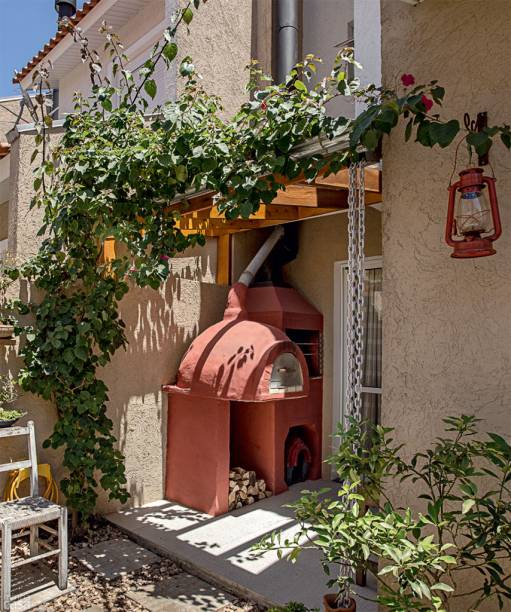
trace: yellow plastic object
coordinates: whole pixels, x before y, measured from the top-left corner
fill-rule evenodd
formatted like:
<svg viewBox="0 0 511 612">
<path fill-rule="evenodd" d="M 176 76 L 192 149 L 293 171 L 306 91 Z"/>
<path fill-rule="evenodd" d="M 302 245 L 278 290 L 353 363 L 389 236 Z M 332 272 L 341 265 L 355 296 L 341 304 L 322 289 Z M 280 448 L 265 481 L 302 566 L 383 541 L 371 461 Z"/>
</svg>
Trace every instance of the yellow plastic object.
<svg viewBox="0 0 511 612">
<path fill-rule="evenodd" d="M 30 468 L 26 468 L 19 470 L 15 470 L 10 473 L 9 478 L 4 491 L 4 501 L 11 501 L 19 498 L 18 491 L 20 484 L 25 480 L 29 479 L 30 475 Z M 59 494 L 57 486 L 53 478 L 50 465 L 48 464 L 38 464 L 38 475 L 46 480 L 46 488 L 42 495 L 51 501 L 58 503 Z"/>
</svg>

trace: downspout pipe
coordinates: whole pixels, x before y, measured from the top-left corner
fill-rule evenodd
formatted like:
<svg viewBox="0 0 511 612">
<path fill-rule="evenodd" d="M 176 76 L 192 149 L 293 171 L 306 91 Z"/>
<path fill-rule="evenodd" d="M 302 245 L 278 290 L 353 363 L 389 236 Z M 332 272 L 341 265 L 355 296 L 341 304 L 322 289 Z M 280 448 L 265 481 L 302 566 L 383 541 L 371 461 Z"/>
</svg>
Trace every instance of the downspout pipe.
<svg viewBox="0 0 511 612">
<path fill-rule="evenodd" d="M 299 9 L 300 5 L 299 0 L 277 0 L 277 83 L 283 83 L 287 75 L 298 61 L 299 43 Z"/>
</svg>

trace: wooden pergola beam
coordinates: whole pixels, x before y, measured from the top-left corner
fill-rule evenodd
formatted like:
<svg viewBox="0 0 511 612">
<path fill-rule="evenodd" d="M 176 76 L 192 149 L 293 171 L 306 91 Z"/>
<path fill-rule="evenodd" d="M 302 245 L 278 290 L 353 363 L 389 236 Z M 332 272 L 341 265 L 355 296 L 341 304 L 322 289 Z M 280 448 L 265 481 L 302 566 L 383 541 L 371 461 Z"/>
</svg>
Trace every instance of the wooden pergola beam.
<svg viewBox="0 0 511 612">
<path fill-rule="evenodd" d="M 293 184 L 278 192 L 276 197 L 271 204 L 278 205 L 290 205 L 300 207 L 331 208 L 338 208 L 342 209 L 347 207 L 347 192 L 340 190 L 319 187 L 312 185 Z"/>
<path fill-rule="evenodd" d="M 348 169 L 343 169 L 338 172 L 327 176 L 318 176 L 315 180 L 313 184 L 321 186 L 349 190 L 349 173 Z M 367 167 L 365 170 L 365 191 L 368 192 L 381 193 L 382 189 L 381 171 L 377 168 L 373 167 Z"/>
</svg>

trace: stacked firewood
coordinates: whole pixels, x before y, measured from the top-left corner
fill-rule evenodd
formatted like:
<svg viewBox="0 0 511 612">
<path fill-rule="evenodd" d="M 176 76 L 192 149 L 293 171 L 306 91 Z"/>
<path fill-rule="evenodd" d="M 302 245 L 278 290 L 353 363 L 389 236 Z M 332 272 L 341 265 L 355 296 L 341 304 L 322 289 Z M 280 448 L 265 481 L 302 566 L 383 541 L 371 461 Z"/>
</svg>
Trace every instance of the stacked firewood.
<svg viewBox="0 0 511 612">
<path fill-rule="evenodd" d="M 240 508 L 243 506 L 252 504 L 256 501 L 272 496 L 272 492 L 267 489 L 265 479 L 257 479 L 256 472 L 239 467 L 235 467 L 229 473 L 229 495 L 228 499 L 229 505 L 229 510 Z"/>
</svg>

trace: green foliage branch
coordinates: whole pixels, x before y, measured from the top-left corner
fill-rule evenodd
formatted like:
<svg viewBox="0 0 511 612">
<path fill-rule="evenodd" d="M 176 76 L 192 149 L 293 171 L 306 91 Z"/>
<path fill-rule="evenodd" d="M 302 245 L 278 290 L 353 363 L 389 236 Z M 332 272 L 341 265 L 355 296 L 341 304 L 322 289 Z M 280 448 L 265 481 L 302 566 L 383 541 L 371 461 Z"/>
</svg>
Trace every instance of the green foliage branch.
<svg viewBox="0 0 511 612">
<path fill-rule="evenodd" d="M 74 112 L 66 117 L 62 139 L 51 141 L 53 118 L 48 98 L 50 65 L 37 68 L 34 79 L 35 105 L 32 111 L 36 132 L 32 162 L 36 164 L 34 207 L 43 209 L 42 244 L 37 255 L 10 272 L 11 278 L 28 280 L 44 295 L 38 303 L 12 302 L 20 315 L 32 314 L 33 323 L 24 327 L 25 340 L 20 352 L 25 364 L 18 380 L 23 389 L 55 403 L 59 417 L 45 446 L 64 447 L 63 461 L 68 473 L 61 483 L 68 505 L 86 519 L 94 510 L 99 485 L 108 492 L 109 498 L 125 502 L 128 497 L 122 454 L 117 448 L 111 419 L 107 416 L 108 388 L 98 375 L 117 350 L 126 345 L 125 325 L 119 314 L 119 303 L 132 285 L 157 289 L 168 279 L 170 258 L 192 245 L 205 243 L 203 235 L 184 235 L 177 226 L 178 215 L 170 205 L 201 189 L 216 192 L 218 206 L 228 219 L 247 218 L 263 203 L 271 202 L 286 181 L 302 175 L 312 181 L 320 171 L 333 173 L 361 155 L 362 149 L 375 150 L 381 137 L 396 127 L 401 116 L 407 118 L 406 138 L 414 131 L 421 145 L 446 147 L 461 130 L 457 120 L 445 122 L 427 112 L 428 99 L 440 106 L 445 91 L 434 82 L 398 93 L 375 87 L 361 88 L 357 80 L 349 80 L 347 64 L 354 62 L 352 49 L 345 49 L 337 57 L 330 76 L 312 87 L 318 59 L 310 55 L 295 67 L 282 85 L 267 82 L 255 63 L 250 66 L 249 99 L 230 121 L 223 118 L 220 100 L 204 91 L 190 56 L 178 62 L 184 91 L 178 100 L 150 109 L 158 90 L 154 76 L 157 65 L 162 62 L 168 67 L 177 60 L 177 28 L 190 25 L 201 0 L 194 0 L 176 13 L 162 40 L 155 45 L 145 63 L 132 72 L 121 41 L 105 23 L 101 28 L 106 42 L 101 54 L 91 49 L 80 28 L 70 28 L 90 72 L 91 94 L 87 97 L 76 95 Z M 344 134 L 349 141 L 348 147 L 340 153 L 300 157 L 292 153 L 295 147 L 315 137 L 324 143 Z M 327 115 L 328 104 L 338 96 L 353 96 L 367 103 L 367 109 L 355 120 Z M 110 262 L 103 259 L 104 240 L 114 237 L 117 255 Z M 488 131 L 491 143 L 499 135 L 509 149 L 509 125 Z M 110 64 L 111 77 L 105 76 L 104 56 Z"/>
<path fill-rule="evenodd" d="M 320 549 L 325 574 L 330 575 L 333 570 L 348 563 L 374 573 L 379 585 L 377 601 L 387 609 L 423 612 L 431 610 L 448 611 L 463 597 L 468 611 L 478 610 L 483 602 L 492 602 L 502 609 L 506 600 L 511 600 L 511 578 L 508 562 L 511 557 L 511 446 L 502 436 L 490 432 L 485 439 L 476 439 L 478 420 L 472 416 L 444 418 L 446 435 L 438 438 L 428 450 L 414 454 L 409 460 L 403 459 L 402 446 L 396 445 L 392 438 L 392 429 L 352 420 L 346 430 L 339 428 L 340 445 L 337 452 L 329 459 L 343 483 L 335 498 L 326 496 L 329 490 L 304 491 L 300 500 L 291 505 L 301 528 L 290 539 L 277 532 L 272 533 L 258 545 L 259 550 L 276 550 L 294 562 L 303 549 Z M 424 500 L 424 511 L 417 513 L 393 502 L 394 492 L 402 490 L 404 481 L 410 481 L 419 499 Z M 337 586 L 340 600 L 345 600 L 352 587 L 352 573 L 340 572 L 328 584 Z"/>
</svg>

